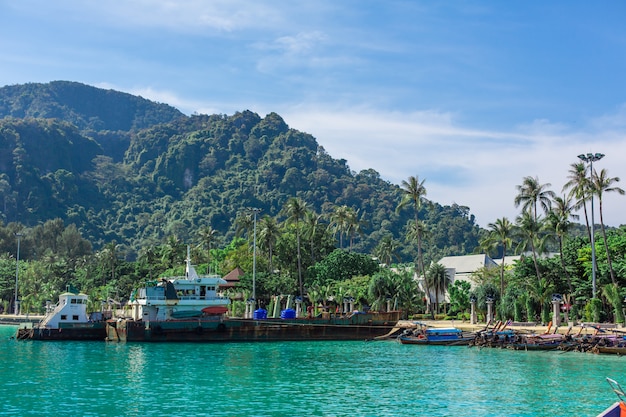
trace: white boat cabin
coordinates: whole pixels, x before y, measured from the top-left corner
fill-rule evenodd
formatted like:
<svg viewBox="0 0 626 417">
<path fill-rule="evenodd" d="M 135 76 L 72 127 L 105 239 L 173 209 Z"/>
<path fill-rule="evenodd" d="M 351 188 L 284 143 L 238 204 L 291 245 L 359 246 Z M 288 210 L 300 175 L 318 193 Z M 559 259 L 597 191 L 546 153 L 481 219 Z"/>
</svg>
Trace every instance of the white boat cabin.
<svg viewBox="0 0 626 417">
<path fill-rule="evenodd" d="M 81 293 L 66 292 L 59 295 L 59 300 L 54 309 L 45 316 L 41 323 L 41 326 L 54 329 L 59 328 L 59 323 L 86 323 L 90 321 L 87 311 L 88 295 Z"/>
</svg>

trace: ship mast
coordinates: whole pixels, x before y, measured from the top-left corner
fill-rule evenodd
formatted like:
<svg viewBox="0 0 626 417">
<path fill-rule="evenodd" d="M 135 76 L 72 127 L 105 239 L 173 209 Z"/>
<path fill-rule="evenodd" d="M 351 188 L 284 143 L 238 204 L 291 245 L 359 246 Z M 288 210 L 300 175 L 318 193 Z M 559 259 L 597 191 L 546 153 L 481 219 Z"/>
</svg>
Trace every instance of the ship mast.
<svg viewBox="0 0 626 417">
<path fill-rule="evenodd" d="M 190 247 L 188 244 L 187 249 L 186 270 L 185 275 L 187 280 L 193 280 L 199 278 L 199 277 L 196 272 L 195 269 L 191 263 L 190 251 Z"/>
</svg>

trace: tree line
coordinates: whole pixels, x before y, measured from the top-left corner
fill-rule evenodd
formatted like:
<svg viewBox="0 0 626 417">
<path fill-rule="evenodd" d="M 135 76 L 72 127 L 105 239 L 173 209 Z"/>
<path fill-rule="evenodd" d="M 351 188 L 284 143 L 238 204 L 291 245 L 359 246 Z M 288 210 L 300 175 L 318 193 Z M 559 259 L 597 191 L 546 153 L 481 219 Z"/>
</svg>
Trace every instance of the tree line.
<svg viewBox="0 0 626 417">
<path fill-rule="evenodd" d="M 624 194 L 624 190 L 617 186 L 620 177 L 611 177 L 605 168 L 597 172 L 581 161 L 570 165 L 566 182 L 560 196 L 550 189 L 550 183 L 542 184 L 537 177 L 529 176 L 523 178 L 514 201 L 515 206 L 521 208 L 521 212 L 513 222 L 504 217 L 489 224 L 487 232 L 481 240 L 479 250 L 490 254 L 513 255 L 523 255 L 514 265 L 501 263 L 497 275 L 492 271 L 479 271 L 474 275 L 478 285 L 474 294 L 483 308 L 487 297 L 495 300 L 498 306 L 498 316 L 503 319 L 509 318 L 547 323 L 550 319 L 552 296 L 563 297 L 563 312 L 565 320 L 580 319 L 596 322 L 605 321 L 625 322 L 623 306 L 626 280 L 626 227 L 607 228 L 604 222 L 603 203 L 607 193 Z M 596 235 L 598 225 L 591 225 L 589 206 L 593 198 L 597 201 L 599 208 L 599 239 Z M 582 234 L 578 214 L 582 209 L 584 224 Z"/>
</svg>

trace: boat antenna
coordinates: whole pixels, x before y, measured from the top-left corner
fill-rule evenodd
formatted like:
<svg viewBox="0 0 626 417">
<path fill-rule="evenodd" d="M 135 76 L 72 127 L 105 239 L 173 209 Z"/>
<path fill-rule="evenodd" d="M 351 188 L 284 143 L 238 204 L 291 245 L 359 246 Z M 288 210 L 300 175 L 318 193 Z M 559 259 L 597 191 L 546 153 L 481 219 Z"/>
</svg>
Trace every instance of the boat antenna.
<svg viewBox="0 0 626 417">
<path fill-rule="evenodd" d="M 190 247 L 191 246 L 187 245 L 187 251 L 186 266 L 186 270 L 185 274 L 187 279 L 190 279 L 191 257 L 190 259 Z"/>
</svg>

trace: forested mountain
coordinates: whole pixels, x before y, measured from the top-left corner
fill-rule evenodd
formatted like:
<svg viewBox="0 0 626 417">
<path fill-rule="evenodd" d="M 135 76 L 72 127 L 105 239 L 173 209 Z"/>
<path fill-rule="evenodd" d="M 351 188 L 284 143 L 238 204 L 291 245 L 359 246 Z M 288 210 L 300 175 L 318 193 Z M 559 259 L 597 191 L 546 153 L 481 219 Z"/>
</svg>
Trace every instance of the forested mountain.
<svg viewBox="0 0 626 417">
<path fill-rule="evenodd" d="M 211 226 L 227 238 L 235 236 L 237 216 L 248 208 L 260 208 L 263 215 L 278 216 L 290 197 L 299 197 L 327 223 L 331 214 L 339 207 L 347 206 L 359 214 L 359 227 L 348 238 L 354 251 L 369 252 L 386 237 L 400 241 L 399 260 L 414 261 L 416 251 L 414 239 L 408 237 L 407 225 L 415 214 L 409 209 L 396 211 L 402 195 L 400 187 L 383 180 L 374 169 L 352 172 L 345 160 L 333 159 L 310 134 L 290 128 L 278 114 L 272 113 L 262 117 L 248 110 L 230 115 L 184 115 L 172 107 L 127 94 L 71 82 L 9 86 L 0 89 L 0 215 L 4 223 L 17 222 L 31 227 L 59 217 L 67 224 L 74 224 L 96 249 L 112 241 L 122 245 L 131 258 L 142 247 L 159 244 L 172 235 L 191 243 L 197 241 L 199 228 Z M 436 259 L 444 255 L 470 253 L 477 247 L 480 231 L 467 207 L 435 205 L 421 208 L 420 217 L 427 227 L 425 251 L 427 259 Z"/>
<path fill-rule="evenodd" d="M 76 82 L 60 81 L 56 81 L 46 84 L 32 83 L 20 85 L 6 86 L 0 89 L 0 118 L 10 117 L 17 118 L 51 118 L 63 120 L 74 125 L 81 130 L 92 131 L 128 131 L 146 128 L 159 123 L 168 122 L 184 116 L 181 112 L 169 105 L 156 103 L 133 95 L 112 90 L 101 89 Z"/>
<path fill-rule="evenodd" d="M 169 122 L 184 116 L 180 111 L 168 105 L 156 103 L 133 95 L 112 90 L 101 89 L 75 82 L 55 81 L 47 84 L 32 83 L 21 85 L 6 86 L 0 89 L 0 119 L 9 117 L 19 119 L 32 118 L 55 119 L 69 122 L 86 135 L 97 140 L 107 155 L 119 162 L 128 147 L 130 132 L 149 127 L 156 124 Z"/>
</svg>

